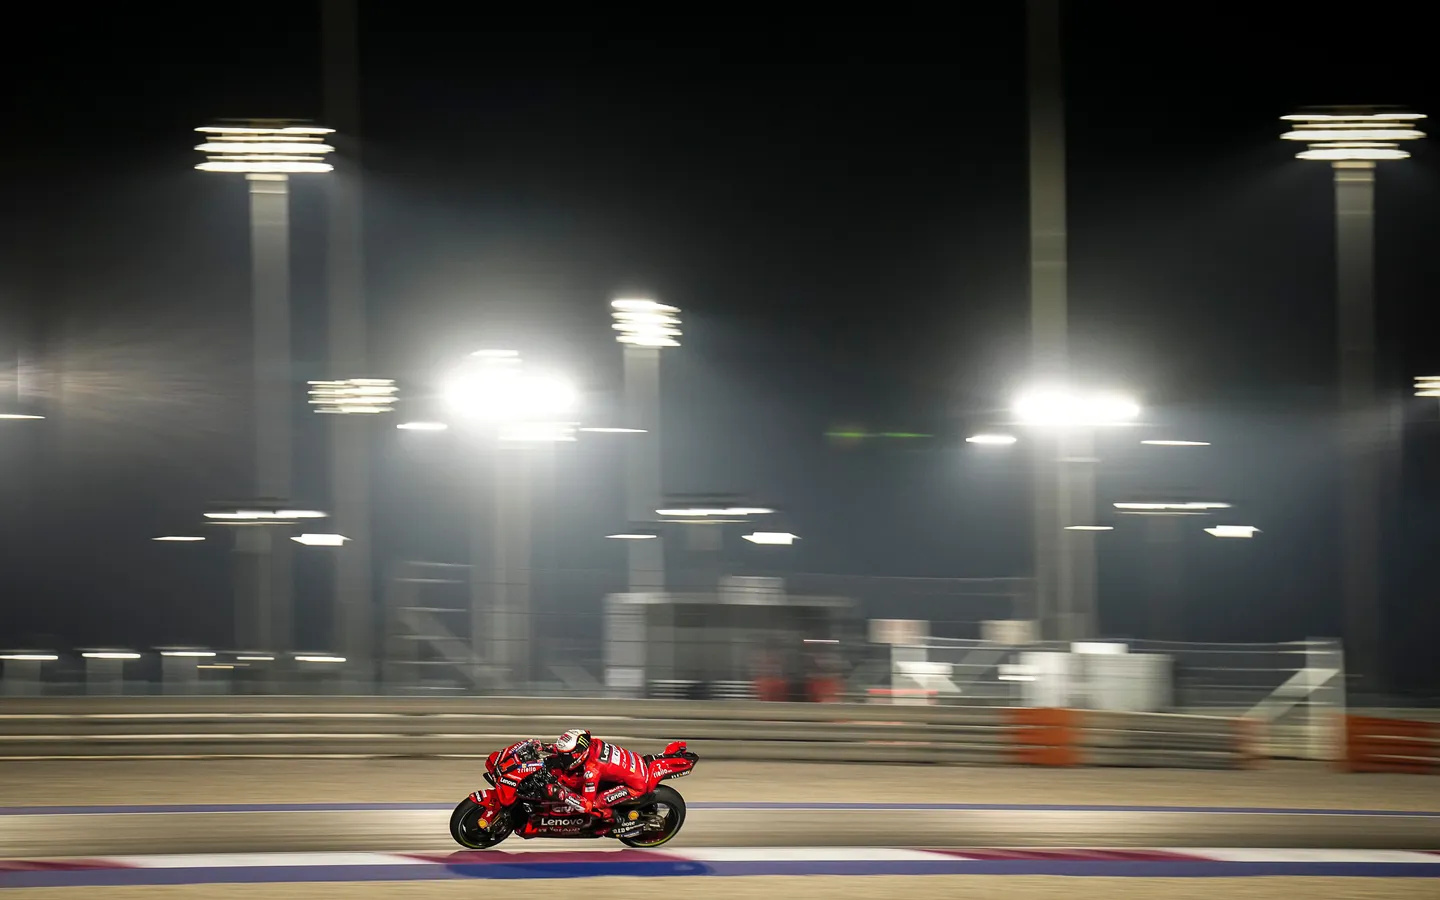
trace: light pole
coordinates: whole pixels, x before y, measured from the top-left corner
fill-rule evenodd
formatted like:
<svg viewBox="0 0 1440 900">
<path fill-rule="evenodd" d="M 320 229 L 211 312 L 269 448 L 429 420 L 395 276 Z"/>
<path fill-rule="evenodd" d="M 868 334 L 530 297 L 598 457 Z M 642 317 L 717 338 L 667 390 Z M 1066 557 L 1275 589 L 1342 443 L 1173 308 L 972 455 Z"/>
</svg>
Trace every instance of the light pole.
<svg viewBox="0 0 1440 900">
<path fill-rule="evenodd" d="M 663 498 L 663 476 L 660 429 L 660 363 L 662 350 L 679 346 L 680 329 L 677 308 L 660 304 L 649 298 L 622 297 L 612 301 L 613 326 L 624 349 L 624 385 L 626 424 L 640 431 L 627 449 L 627 515 L 633 526 L 641 526 L 653 520 Z M 630 593 L 659 593 L 665 591 L 666 575 L 664 535 L 656 539 L 627 541 L 628 589 Z"/>
<path fill-rule="evenodd" d="M 518 352 L 509 350 L 483 350 L 471 355 L 445 387 L 445 399 L 459 426 L 478 429 L 493 461 L 492 502 L 476 504 L 476 519 L 472 527 L 472 561 L 477 576 L 472 578 L 471 647 L 478 660 L 481 647 L 488 645 L 488 662 L 512 684 L 528 682 L 532 673 L 531 520 L 533 455 L 560 442 L 574 442 L 576 426 L 569 418 L 578 406 L 578 392 L 564 377 L 526 371 Z M 491 577 L 488 591 L 478 573 L 488 556 Z"/>
<path fill-rule="evenodd" d="M 333 139 L 339 149 L 339 171 L 329 180 L 327 224 L 328 364 L 331 379 L 352 379 L 368 370 L 368 354 L 359 133 L 357 0 L 322 0 L 325 116 L 336 131 Z M 372 581 L 370 486 L 370 430 L 363 418 L 339 416 L 329 422 L 331 504 L 337 524 L 350 538 L 349 546 L 333 561 L 334 640 L 338 649 L 349 659 L 352 673 L 363 686 L 378 676 L 374 663 L 375 598 Z"/>
<path fill-rule="evenodd" d="M 288 180 L 291 174 L 326 173 L 332 169 L 325 156 L 334 149 L 324 141 L 329 128 L 283 120 L 252 120 L 199 127 L 205 141 L 195 148 L 206 156 L 196 169 L 209 172 L 245 174 L 249 188 L 252 276 L 254 479 L 255 497 L 284 502 L 292 490 L 291 354 L 290 345 Z M 275 543 L 269 528 L 241 529 L 237 543 L 237 564 L 245 573 L 237 582 L 236 611 L 236 646 L 267 646 L 288 651 L 293 633 L 291 598 L 293 580 L 288 545 Z"/>
<path fill-rule="evenodd" d="M 1059 0 L 1029 0 L 1027 7 L 1027 53 L 1030 249 L 1031 376 L 1040 381 L 1065 381 L 1068 368 L 1067 215 L 1065 134 Z M 1072 501 L 1064 494 L 1067 489 L 1085 490 L 1085 479 L 1067 476 L 1061 458 L 1082 455 L 1081 448 L 1066 446 L 1067 433 L 1042 434 L 1032 445 L 1033 526 L 1036 615 L 1042 640 L 1060 637 L 1048 629 L 1064 618 L 1057 613 L 1066 572 L 1076 567 L 1093 570 L 1094 564 L 1075 555 L 1094 551 L 1091 546 L 1075 547 L 1060 534 Z"/>
<path fill-rule="evenodd" d="M 331 426 L 332 490 L 337 525 L 347 531 L 345 552 L 336 555 L 332 563 L 335 596 L 332 641 L 344 654 L 353 689 L 366 692 L 378 678 L 373 642 L 374 617 L 369 550 L 369 431 L 363 424 L 365 417 L 393 413 L 397 390 L 394 380 L 371 377 L 309 382 L 310 402 L 316 412 L 333 416 Z"/>
<path fill-rule="evenodd" d="M 1186 549 L 1189 545 L 1185 523 L 1190 520 L 1184 515 L 1142 515 L 1148 587 L 1146 601 L 1148 631 L 1144 636 L 1154 639 L 1177 641 L 1185 639 L 1186 609 L 1184 596 Z M 1196 448 L 1209 447 L 1211 442 L 1174 438 L 1140 439 L 1140 445 L 1152 449 L 1136 460 L 1131 470 L 1144 473 L 1140 481 L 1149 493 L 1169 493 L 1175 486 L 1175 454 L 1186 454 Z"/>
<path fill-rule="evenodd" d="M 1346 646 L 1350 653 L 1349 670 L 1369 680 L 1380 676 L 1380 581 L 1382 432 L 1376 387 L 1374 286 L 1374 175 L 1376 162 L 1408 158 L 1400 143 L 1425 137 L 1416 126 L 1423 114 L 1369 107 L 1333 107 L 1308 110 L 1282 117 L 1291 128 L 1282 139 L 1306 143 L 1298 158 L 1330 162 L 1334 175 L 1336 215 L 1337 332 L 1340 369 L 1340 405 L 1343 476 L 1341 528 L 1342 585 Z"/>
<path fill-rule="evenodd" d="M 1037 520 L 1036 529 L 1049 529 L 1048 546 L 1057 547 L 1053 602 L 1046 602 L 1037 583 L 1039 629 L 1044 638 L 1071 641 L 1093 638 L 1098 630 L 1098 605 L 1096 599 L 1096 536 L 1104 527 L 1095 521 L 1095 429 L 1134 423 L 1141 409 L 1134 400 L 1119 394 L 1056 387 L 1029 390 L 1018 398 L 1014 410 L 1018 422 L 1031 428 L 1042 446 L 1060 448 L 1060 455 L 1047 463 L 1059 474 L 1055 517 Z M 1043 536 L 1036 535 L 1037 547 Z"/>
</svg>

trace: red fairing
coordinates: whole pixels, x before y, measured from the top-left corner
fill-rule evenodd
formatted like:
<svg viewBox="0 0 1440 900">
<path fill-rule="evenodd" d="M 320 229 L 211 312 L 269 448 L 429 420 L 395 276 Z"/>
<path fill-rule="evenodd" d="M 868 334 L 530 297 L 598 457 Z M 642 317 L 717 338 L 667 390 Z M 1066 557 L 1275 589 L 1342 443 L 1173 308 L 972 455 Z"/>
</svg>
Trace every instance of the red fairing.
<svg viewBox="0 0 1440 900">
<path fill-rule="evenodd" d="M 657 758 L 651 763 L 651 789 L 665 779 L 676 777 L 686 774 L 694 768 L 695 762 L 687 758 L 666 756 Z"/>
<path fill-rule="evenodd" d="M 545 767 L 543 761 L 521 762 L 517 757 L 517 750 L 528 742 L 520 741 L 490 755 L 486 765 L 487 769 L 494 777 L 495 790 L 491 792 L 499 805 L 508 807 L 516 802 L 517 796 L 516 790 L 522 780 Z"/>
<path fill-rule="evenodd" d="M 678 741 L 669 743 L 663 752 L 650 760 L 650 791 L 654 789 L 661 781 L 686 775 L 693 770 L 697 760 L 697 756 L 688 750 L 686 741 Z"/>
</svg>

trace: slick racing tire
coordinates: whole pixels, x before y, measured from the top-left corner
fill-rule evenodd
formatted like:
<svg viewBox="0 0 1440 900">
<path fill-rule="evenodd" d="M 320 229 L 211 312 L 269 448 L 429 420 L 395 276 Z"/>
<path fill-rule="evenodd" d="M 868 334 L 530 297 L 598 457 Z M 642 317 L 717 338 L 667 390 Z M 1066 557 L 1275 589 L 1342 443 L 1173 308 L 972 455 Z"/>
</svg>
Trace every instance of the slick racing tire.
<svg viewBox="0 0 1440 900">
<path fill-rule="evenodd" d="M 499 819 L 487 828 L 480 826 L 479 821 L 483 808 L 471 798 L 467 798 L 455 808 L 450 820 L 450 832 L 454 840 L 463 847 L 470 849 L 487 849 L 496 845 L 510 835 L 512 829 L 507 815 L 501 815 Z"/>
<path fill-rule="evenodd" d="M 652 800 L 637 808 L 641 818 L 653 820 L 658 817 L 664 825 L 658 830 L 645 830 L 633 836 L 618 838 L 623 844 L 636 848 L 654 848 L 669 842 L 682 828 L 686 815 L 686 805 L 683 797 L 675 790 L 669 786 L 661 785 L 655 789 Z"/>
</svg>

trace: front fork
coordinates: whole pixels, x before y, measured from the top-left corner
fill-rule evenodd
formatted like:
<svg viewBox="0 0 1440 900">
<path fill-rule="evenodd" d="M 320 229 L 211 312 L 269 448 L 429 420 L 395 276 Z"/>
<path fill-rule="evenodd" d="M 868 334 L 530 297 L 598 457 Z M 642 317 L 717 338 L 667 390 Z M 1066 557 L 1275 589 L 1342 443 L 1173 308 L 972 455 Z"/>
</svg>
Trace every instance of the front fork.
<svg viewBox="0 0 1440 900">
<path fill-rule="evenodd" d="M 483 829 L 489 829 L 499 817 L 503 809 L 495 791 L 482 789 L 471 794 L 470 799 L 481 807 L 481 812 L 476 824 Z"/>
</svg>

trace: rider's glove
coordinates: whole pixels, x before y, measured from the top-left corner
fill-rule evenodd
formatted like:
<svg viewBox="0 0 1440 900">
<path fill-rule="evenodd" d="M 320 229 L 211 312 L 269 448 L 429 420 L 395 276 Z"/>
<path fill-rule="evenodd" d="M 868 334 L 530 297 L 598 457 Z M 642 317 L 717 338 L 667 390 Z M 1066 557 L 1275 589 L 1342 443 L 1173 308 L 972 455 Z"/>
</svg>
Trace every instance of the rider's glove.
<svg viewBox="0 0 1440 900">
<path fill-rule="evenodd" d="M 567 789 L 558 783 L 552 782 L 546 785 L 546 795 L 547 799 L 559 801 L 563 803 L 568 807 L 582 813 L 591 813 L 594 806 L 583 796 Z"/>
</svg>

